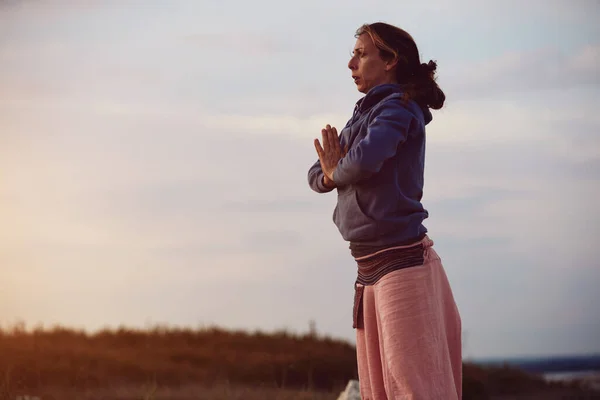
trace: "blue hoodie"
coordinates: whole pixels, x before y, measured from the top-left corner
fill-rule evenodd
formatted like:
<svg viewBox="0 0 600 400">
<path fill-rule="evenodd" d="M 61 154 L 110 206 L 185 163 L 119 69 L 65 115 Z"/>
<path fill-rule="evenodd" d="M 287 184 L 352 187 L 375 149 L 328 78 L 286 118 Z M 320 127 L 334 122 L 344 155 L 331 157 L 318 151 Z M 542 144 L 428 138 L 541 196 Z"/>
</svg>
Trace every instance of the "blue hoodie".
<svg viewBox="0 0 600 400">
<path fill-rule="evenodd" d="M 414 100 L 404 101 L 402 86 L 397 84 L 383 84 L 373 88 L 357 102 L 352 117 L 340 133 L 340 142 L 343 150 L 348 144 L 349 151 L 339 162 L 333 176 L 337 189 L 337 204 L 333 213 L 333 220 L 344 239 L 354 245 L 379 247 L 383 246 L 409 244 L 421 239 L 427 231 L 422 222 L 429 216 L 421 203 L 424 183 L 425 127 L 433 118 L 428 108 L 421 108 Z M 323 173 L 318 159 L 308 172 L 309 185 L 315 192 L 325 193 L 333 191 L 322 184 Z"/>
</svg>

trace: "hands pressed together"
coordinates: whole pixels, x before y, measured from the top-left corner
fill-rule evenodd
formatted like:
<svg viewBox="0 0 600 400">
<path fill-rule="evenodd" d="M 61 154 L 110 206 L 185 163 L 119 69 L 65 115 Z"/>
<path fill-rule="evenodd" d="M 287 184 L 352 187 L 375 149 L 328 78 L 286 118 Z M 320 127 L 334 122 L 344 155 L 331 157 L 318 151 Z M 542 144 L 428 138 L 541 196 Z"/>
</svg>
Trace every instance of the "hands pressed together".
<svg viewBox="0 0 600 400">
<path fill-rule="evenodd" d="M 332 127 L 328 124 L 321 132 L 322 133 L 323 147 L 321 145 L 318 139 L 313 140 L 319 158 L 322 170 L 324 174 L 324 179 L 323 181 L 324 185 L 332 187 L 336 185 L 333 179 L 333 174 L 340 159 L 342 159 L 347 152 L 349 148 L 342 149 L 336 128 Z"/>
</svg>

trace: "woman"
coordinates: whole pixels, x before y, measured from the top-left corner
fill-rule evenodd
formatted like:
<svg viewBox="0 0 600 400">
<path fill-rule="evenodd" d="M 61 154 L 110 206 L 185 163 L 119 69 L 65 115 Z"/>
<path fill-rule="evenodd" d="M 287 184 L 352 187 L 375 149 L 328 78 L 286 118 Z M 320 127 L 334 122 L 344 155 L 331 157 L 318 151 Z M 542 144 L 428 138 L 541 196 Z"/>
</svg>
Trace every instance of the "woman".
<svg viewBox="0 0 600 400">
<path fill-rule="evenodd" d="M 356 33 L 356 44 L 348 66 L 357 89 L 366 96 L 357 102 L 352 117 L 338 136 L 336 128 L 327 125 L 322 131 L 322 144 L 315 138 L 315 146 L 319 158 L 308 172 L 309 186 L 318 193 L 326 193 L 336 189 L 338 196 L 333 219 L 357 263 L 358 275 L 355 286 L 354 322 L 357 338 L 357 360 L 362 400 L 399 399 L 449 400 L 461 399 L 462 390 L 461 320 L 443 266 L 422 222 L 429 215 L 421 203 L 424 180 L 425 127 L 432 119 L 431 109 L 441 109 L 446 98 L 435 81 L 436 62 L 421 63 L 417 46 L 411 36 L 402 29 L 381 22 L 362 26 Z"/>
</svg>

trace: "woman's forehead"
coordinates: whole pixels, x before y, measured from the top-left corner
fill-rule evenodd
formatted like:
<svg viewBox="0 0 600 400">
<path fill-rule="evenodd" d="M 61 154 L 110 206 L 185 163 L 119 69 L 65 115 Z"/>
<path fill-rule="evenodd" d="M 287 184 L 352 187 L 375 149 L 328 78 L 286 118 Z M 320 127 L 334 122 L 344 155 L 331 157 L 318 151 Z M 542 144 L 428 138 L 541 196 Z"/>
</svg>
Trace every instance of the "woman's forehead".
<svg viewBox="0 0 600 400">
<path fill-rule="evenodd" d="M 354 52 L 358 52 L 367 50 L 372 47 L 374 46 L 374 44 L 371 38 L 367 33 L 362 33 L 357 39 L 354 48 Z"/>
</svg>

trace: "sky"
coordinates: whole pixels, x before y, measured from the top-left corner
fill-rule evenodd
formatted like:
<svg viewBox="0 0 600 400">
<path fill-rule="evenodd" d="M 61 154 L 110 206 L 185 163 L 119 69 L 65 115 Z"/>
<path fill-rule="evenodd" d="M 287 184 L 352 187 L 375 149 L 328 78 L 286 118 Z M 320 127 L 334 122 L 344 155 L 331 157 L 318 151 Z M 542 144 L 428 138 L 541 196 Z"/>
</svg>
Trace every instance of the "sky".
<svg viewBox="0 0 600 400">
<path fill-rule="evenodd" d="M 424 204 L 431 216 L 424 222 L 446 269 L 463 321 L 464 358 L 600 353 L 600 245 L 600 112 L 600 1 L 479 2 L 467 0 L 418 2 L 333 0 L 286 3 L 272 0 L 242 1 L 85 1 L 0 1 L 0 324 L 60 325 L 93 331 L 104 327 L 169 325 L 195 327 L 216 325 L 231 329 L 306 332 L 313 320 L 319 333 L 353 342 L 352 301 L 356 265 L 332 220 L 336 194 L 317 194 L 308 188 L 307 171 L 317 158 L 313 143 L 326 123 L 343 128 L 360 96 L 347 68 L 356 30 L 362 23 L 384 21 L 404 28 L 417 40 L 423 63 L 433 59 L 438 62 L 438 81 L 448 100 L 428 127 Z"/>
</svg>

